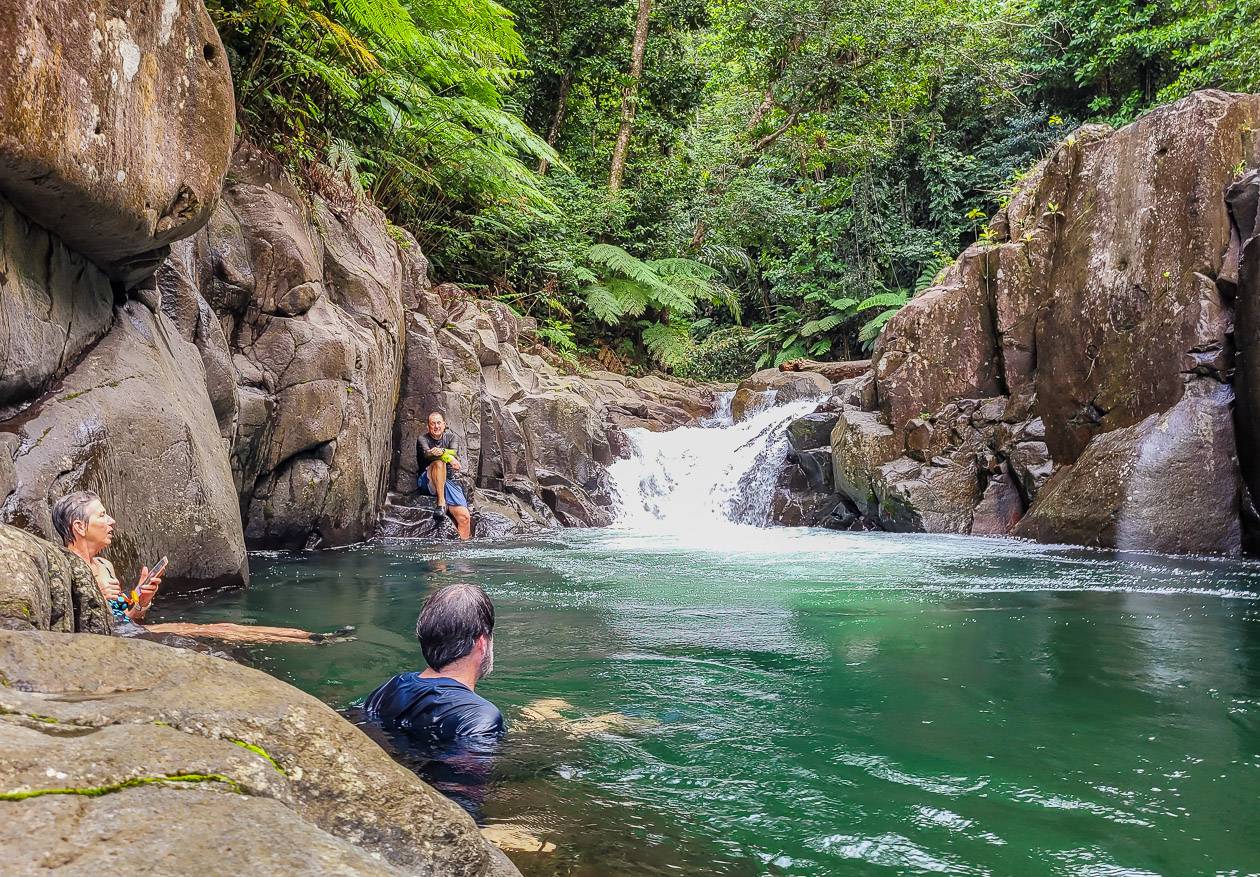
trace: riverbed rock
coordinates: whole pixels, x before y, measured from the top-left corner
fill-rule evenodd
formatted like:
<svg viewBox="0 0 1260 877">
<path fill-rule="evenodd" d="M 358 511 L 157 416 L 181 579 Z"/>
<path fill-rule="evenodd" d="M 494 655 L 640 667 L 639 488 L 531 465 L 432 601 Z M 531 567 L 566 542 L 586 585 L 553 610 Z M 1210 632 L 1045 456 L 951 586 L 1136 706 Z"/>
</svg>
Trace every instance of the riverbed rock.
<svg viewBox="0 0 1260 877">
<path fill-rule="evenodd" d="M 1015 529 L 1015 534 L 1045 542 L 1063 542 L 1127 550 L 1236 556 L 1241 552 L 1240 483 L 1232 411 L 1232 388 L 1203 378 L 1193 383 L 1182 400 L 1166 412 L 1152 415 L 1138 424 L 1096 436 L 1075 463 L 1057 472 L 1041 490 L 1038 500 Z"/>
<path fill-rule="evenodd" d="M 139 4 L 117 0 L 11 0 L 0 7 L 0 120 L 0 190 L 21 212 L 118 280 L 130 283 L 152 273 L 165 255 L 167 245 L 192 233 L 206 222 L 218 198 L 234 136 L 234 98 L 226 54 L 201 0 Z"/>
<path fill-rule="evenodd" d="M 242 873 L 440 874 L 455 877 L 507 877 L 519 873 L 488 847 L 469 816 L 393 760 L 364 734 L 319 701 L 259 671 L 203 655 L 133 639 L 0 630 L 0 672 L 8 684 L 0 690 L 0 789 L 28 797 L 3 803 L 6 862 L 34 866 L 75 860 L 84 873 L 111 872 L 143 863 L 167 874 L 203 872 L 208 861 Z M 41 790 L 56 788 L 65 793 L 40 795 Z"/>
<path fill-rule="evenodd" d="M 1028 512 L 1016 530 L 1047 541 L 1114 543 L 1117 538 L 1091 529 L 1116 514 L 1111 482 L 1099 474 L 1098 458 L 1124 456 L 1120 448 L 1142 443 L 1131 430 L 1160 416 L 1181 425 L 1183 400 L 1216 398 L 1201 382 L 1229 391 L 1238 365 L 1239 452 L 1243 472 L 1260 471 L 1253 449 L 1260 434 L 1255 372 L 1247 354 L 1256 339 L 1259 261 L 1252 193 L 1260 163 L 1260 96 L 1203 91 L 1161 108 L 1118 131 L 1091 125 L 1074 132 L 1029 174 L 992 222 L 990 238 L 967 249 L 936 285 L 916 297 L 890 320 L 877 340 L 867 393 L 848 392 L 844 405 L 878 412 L 878 420 L 833 435 L 837 490 L 855 501 L 872 520 L 898 527 L 917 521 L 957 533 L 967 517 L 952 506 L 974 496 L 971 528 L 978 532 L 1005 531 L 1016 516 L 1012 484 Z M 1219 537 L 1209 538 L 1192 522 L 1204 496 L 1170 492 L 1157 504 L 1167 511 L 1155 522 L 1125 511 L 1134 532 L 1123 539 L 1151 550 L 1233 552 L 1238 485 L 1230 485 L 1218 416 L 1202 414 L 1203 401 L 1195 401 L 1198 422 L 1215 424 L 1195 446 L 1217 454 L 1208 483 L 1218 494 Z M 949 514 L 914 515 L 905 504 L 934 495 L 951 497 Z M 866 487 L 875 469 L 881 469 L 879 497 Z M 1104 492 L 1095 508 L 1089 508 L 1091 483 Z M 901 441 L 910 462 L 895 462 Z M 1093 445 L 1121 429 L 1129 432 Z"/>
<path fill-rule="evenodd" d="M 839 412 L 816 412 L 797 419 L 788 424 L 786 433 L 790 445 L 796 452 L 830 446 L 831 435 L 839 419 Z"/>
<path fill-rule="evenodd" d="M 879 517 L 879 500 L 875 488 L 876 475 L 879 469 L 899 456 L 903 445 L 901 438 L 881 420 L 876 412 L 848 410 L 840 414 L 831 438 L 835 490 L 850 500 L 867 516 L 874 520 Z"/>
<path fill-rule="evenodd" d="M 783 372 L 776 368 L 757 372 L 739 384 L 731 403 L 731 414 L 734 421 L 739 422 L 771 405 L 782 404 L 800 399 L 822 399 L 829 395 L 832 389 L 832 381 L 816 371 Z"/>
</svg>

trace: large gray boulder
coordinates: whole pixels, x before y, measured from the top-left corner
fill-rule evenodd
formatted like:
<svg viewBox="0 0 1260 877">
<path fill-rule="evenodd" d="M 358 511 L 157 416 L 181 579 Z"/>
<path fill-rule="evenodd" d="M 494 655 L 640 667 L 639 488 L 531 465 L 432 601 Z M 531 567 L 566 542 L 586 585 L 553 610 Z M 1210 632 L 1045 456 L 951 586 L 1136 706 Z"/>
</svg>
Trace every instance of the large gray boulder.
<svg viewBox="0 0 1260 877">
<path fill-rule="evenodd" d="M 153 272 L 169 243 L 190 234 L 206 221 L 217 199 L 234 136 L 234 101 L 226 54 L 201 0 L 136 5 L 115 0 L 95 0 L 87 4 L 65 0 L 16 0 L 0 8 L 0 43 L 8 48 L 0 59 L 0 116 L 6 123 L 0 133 L 0 189 L 26 214 L 118 279 L 132 281 Z"/>
<path fill-rule="evenodd" d="M 24 213 L 115 278 L 129 283 L 152 273 L 165 255 L 167 245 L 190 234 L 207 221 L 218 197 L 233 140 L 235 122 L 233 90 L 225 52 L 201 0 L 170 0 L 138 3 L 121 0 L 5 0 L 0 11 L 0 191 Z"/>
<path fill-rule="evenodd" d="M 114 873 L 138 867 L 150 874 L 231 873 L 321 873 L 450 877 L 511 877 L 519 872 L 488 846 L 467 814 L 391 759 L 364 734 L 319 701 L 259 671 L 207 656 L 143 641 L 86 635 L 0 631 L 0 788 L 6 866 L 22 871 L 53 867 L 66 874 Z"/>
<path fill-rule="evenodd" d="M 164 554 L 171 558 L 166 580 L 171 587 L 241 585 L 248 572 L 238 504 L 226 453 L 206 391 L 204 368 L 195 348 L 183 340 L 164 316 L 154 313 L 142 302 L 131 299 L 116 309 L 112 327 L 53 392 L 46 394 L 9 424 L 19 440 L 12 457 L 16 484 L 3 509 L 4 520 L 31 531 L 53 537 L 49 507 L 54 500 L 75 489 L 96 490 L 119 523 L 109 555 L 124 580 L 134 580 L 143 564 L 151 564 Z"/>
</svg>

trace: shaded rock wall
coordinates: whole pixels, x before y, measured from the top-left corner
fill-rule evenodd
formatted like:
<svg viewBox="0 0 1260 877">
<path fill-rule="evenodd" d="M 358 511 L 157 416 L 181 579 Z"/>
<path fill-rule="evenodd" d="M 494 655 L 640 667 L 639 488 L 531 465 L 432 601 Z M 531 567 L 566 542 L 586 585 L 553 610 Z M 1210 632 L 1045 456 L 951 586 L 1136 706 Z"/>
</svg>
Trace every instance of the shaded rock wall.
<svg viewBox="0 0 1260 877">
<path fill-rule="evenodd" d="M 259 548 L 349 544 L 373 534 L 384 494 L 403 353 L 403 306 L 424 269 L 390 237 L 383 215 L 365 206 L 340 210 L 299 190 L 270 156 L 245 143 L 235 153 L 220 204 L 206 228 L 178 247 L 156 276 L 163 310 L 200 353 L 219 431 L 230 449 L 231 469 L 248 543 Z"/>
<path fill-rule="evenodd" d="M 832 440 L 835 486 L 872 521 L 893 530 L 1015 535 L 1141 550 L 1238 554 L 1242 543 L 1240 520 L 1249 504 L 1237 472 L 1255 472 L 1254 442 L 1235 440 L 1232 401 L 1237 390 L 1240 429 L 1254 437 L 1256 382 L 1244 351 L 1237 389 L 1233 387 L 1236 348 L 1249 350 L 1254 332 L 1254 199 L 1240 175 L 1260 165 L 1260 97 L 1205 91 L 1169 105 L 1118 131 L 1092 125 L 1075 132 L 1029 175 L 992 224 L 996 240 L 970 247 L 933 287 L 915 298 L 887 324 L 877 344 L 871 371 L 847 389 Z"/>
<path fill-rule="evenodd" d="M 5 816 L 0 834 L 8 862 L 51 868 L 73 861 L 77 873 L 112 873 L 118 871 L 119 837 L 126 837 L 125 857 L 169 874 L 204 873 L 403 875 L 448 875 L 452 877 L 509 877 L 519 873 L 486 843 L 467 814 L 394 761 L 369 738 L 321 702 L 261 672 L 212 657 L 128 638 L 0 631 L 0 784 L 0 792 L 24 798 L 1 803 Z"/>
</svg>

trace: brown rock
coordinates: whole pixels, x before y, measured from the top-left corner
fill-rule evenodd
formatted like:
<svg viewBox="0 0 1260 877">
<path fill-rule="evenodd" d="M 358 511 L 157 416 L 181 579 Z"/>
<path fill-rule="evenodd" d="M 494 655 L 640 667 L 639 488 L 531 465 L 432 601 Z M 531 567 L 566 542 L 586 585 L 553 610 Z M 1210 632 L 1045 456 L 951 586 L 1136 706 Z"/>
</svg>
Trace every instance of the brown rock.
<svg viewBox="0 0 1260 877">
<path fill-rule="evenodd" d="M 973 536 L 1010 536 L 1023 514 L 1024 508 L 1020 493 L 1009 472 L 1003 469 L 998 475 L 990 480 L 974 513 L 970 531 Z"/>
<path fill-rule="evenodd" d="M 879 504 L 874 485 L 876 475 L 880 467 L 899 456 L 904 446 L 899 436 L 881 422 L 876 412 L 848 411 L 841 413 L 832 436 L 832 452 L 835 490 L 850 500 L 868 517 L 877 518 Z"/>
<path fill-rule="evenodd" d="M 962 454 L 954 458 L 938 458 L 929 464 L 921 464 L 907 457 L 901 457 L 880 467 L 874 476 L 873 487 L 878 503 L 878 520 L 883 529 L 899 532 L 970 533 L 972 525 L 973 512 L 981 498 L 978 473 L 974 457 Z"/>
<path fill-rule="evenodd" d="M 219 196 L 234 136 L 234 99 L 226 54 L 201 0 L 141 4 L 112 0 L 11 0 L 0 7 L 0 120 L 0 190 L 18 209 L 119 280 L 134 281 L 153 272 L 164 256 L 166 245 L 190 234 L 207 221 Z"/>
<path fill-rule="evenodd" d="M 1073 465 L 1060 471 L 1046 484 L 1014 533 L 1046 542 L 1065 542 L 1126 550 L 1237 556 L 1241 550 L 1238 461 L 1235 452 L 1231 388 L 1203 378 L 1191 384 L 1182 400 L 1166 413 L 1152 415 L 1141 423 L 1097 436 Z"/>
<path fill-rule="evenodd" d="M 732 401 L 731 412 L 733 419 L 738 422 L 759 411 L 776 404 L 782 404 L 800 399 L 824 398 L 830 394 L 832 382 L 820 373 L 808 371 L 786 372 L 775 369 L 768 369 L 756 373 L 739 384 Z"/>
</svg>

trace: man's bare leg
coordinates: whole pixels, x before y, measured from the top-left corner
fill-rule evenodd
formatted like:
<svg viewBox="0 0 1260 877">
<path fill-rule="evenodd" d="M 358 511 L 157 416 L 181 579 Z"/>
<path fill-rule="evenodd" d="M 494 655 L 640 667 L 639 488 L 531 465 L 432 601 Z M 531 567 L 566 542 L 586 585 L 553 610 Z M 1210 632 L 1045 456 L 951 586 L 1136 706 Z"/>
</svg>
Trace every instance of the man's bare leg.
<svg viewBox="0 0 1260 877">
<path fill-rule="evenodd" d="M 208 638 L 226 642 L 249 643 L 279 643 L 283 642 L 312 643 L 336 638 L 335 636 L 319 635 L 302 629 L 233 624 L 231 623 L 199 624 L 187 623 L 164 623 L 144 626 L 149 633 L 170 633 L 193 637 Z"/>
<path fill-rule="evenodd" d="M 449 508 L 449 513 L 456 525 L 460 540 L 466 540 L 471 539 L 471 528 L 470 513 L 467 507 L 459 506 L 454 506 Z"/>
<path fill-rule="evenodd" d="M 447 473 L 447 464 L 440 460 L 436 460 L 427 467 L 429 482 L 436 498 L 439 511 L 446 510 L 446 503 L 444 491 Z"/>
</svg>

